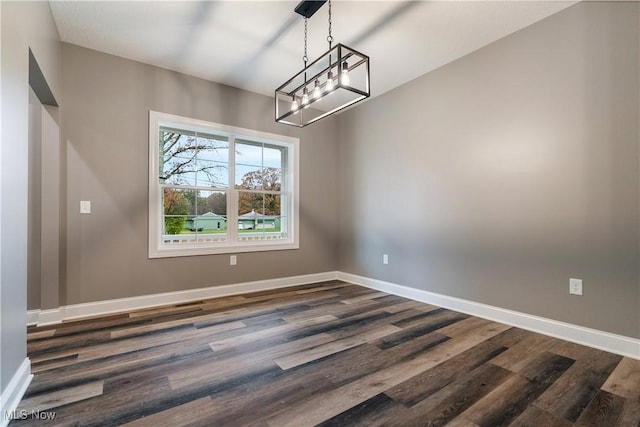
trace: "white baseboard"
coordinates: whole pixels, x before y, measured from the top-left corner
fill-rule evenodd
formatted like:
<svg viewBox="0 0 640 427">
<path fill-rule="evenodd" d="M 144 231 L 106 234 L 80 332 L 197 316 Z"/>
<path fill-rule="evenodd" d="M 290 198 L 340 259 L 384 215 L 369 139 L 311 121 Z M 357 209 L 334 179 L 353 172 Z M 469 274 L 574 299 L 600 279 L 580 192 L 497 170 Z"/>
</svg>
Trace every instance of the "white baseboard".
<svg viewBox="0 0 640 427">
<path fill-rule="evenodd" d="M 0 396 L 0 427 L 6 427 L 9 423 L 11 421 L 10 416 L 17 408 L 29 385 L 33 377 L 30 370 L 30 360 L 25 358 L 7 386 Z"/>
<path fill-rule="evenodd" d="M 337 279 L 337 271 L 272 279 L 180 291 L 154 294 L 142 296 L 109 300 L 87 303 L 68 305 L 55 310 L 35 310 L 29 313 L 28 319 L 31 323 L 35 322 L 39 326 L 49 324 L 60 323 L 61 321 L 142 309 L 165 305 L 186 303 L 191 301 L 228 296 L 272 289 L 315 283 Z"/>
<path fill-rule="evenodd" d="M 55 324 L 62 322 L 63 318 L 64 307 L 59 308 L 42 310 L 39 309 L 31 310 L 27 310 L 27 326 L 43 326 Z"/>
<path fill-rule="evenodd" d="M 39 314 L 38 325 L 42 326 L 59 323 L 62 321 L 62 311 L 59 307 L 58 309 L 54 309 L 40 310 Z"/>
<path fill-rule="evenodd" d="M 379 280 L 342 272 L 338 272 L 338 279 L 347 282 L 445 308 L 510 325 L 602 350 L 640 360 L 640 339 L 633 338 L 536 316 L 511 310 L 435 293 Z"/>
<path fill-rule="evenodd" d="M 28 310 L 27 313 L 27 326 L 37 326 L 39 322 L 40 309 L 36 309 L 34 310 Z"/>
</svg>

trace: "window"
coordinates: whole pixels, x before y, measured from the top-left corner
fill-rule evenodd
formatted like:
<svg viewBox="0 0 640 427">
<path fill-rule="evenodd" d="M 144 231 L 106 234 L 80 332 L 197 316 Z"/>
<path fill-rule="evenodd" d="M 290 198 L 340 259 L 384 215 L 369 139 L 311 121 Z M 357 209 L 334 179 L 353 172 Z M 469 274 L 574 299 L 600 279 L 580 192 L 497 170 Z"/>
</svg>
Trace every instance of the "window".
<svg viewBox="0 0 640 427">
<path fill-rule="evenodd" d="M 255 251 L 298 249 L 298 139 L 212 123 L 150 111 L 149 132 L 149 257 L 154 258 Z"/>
</svg>

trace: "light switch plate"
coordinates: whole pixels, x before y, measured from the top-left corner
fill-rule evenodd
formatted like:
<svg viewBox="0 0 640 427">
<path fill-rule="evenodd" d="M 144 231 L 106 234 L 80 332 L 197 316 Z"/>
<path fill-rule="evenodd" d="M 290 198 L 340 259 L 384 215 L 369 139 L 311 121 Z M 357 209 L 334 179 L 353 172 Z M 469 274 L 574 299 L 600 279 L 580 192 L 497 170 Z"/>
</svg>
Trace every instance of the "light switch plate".
<svg viewBox="0 0 640 427">
<path fill-rule="evenodd" d="M 80 213 L 83 214 L 90 214 L 91 212 L 91 201 L 80 201 Z"/>
</svg>

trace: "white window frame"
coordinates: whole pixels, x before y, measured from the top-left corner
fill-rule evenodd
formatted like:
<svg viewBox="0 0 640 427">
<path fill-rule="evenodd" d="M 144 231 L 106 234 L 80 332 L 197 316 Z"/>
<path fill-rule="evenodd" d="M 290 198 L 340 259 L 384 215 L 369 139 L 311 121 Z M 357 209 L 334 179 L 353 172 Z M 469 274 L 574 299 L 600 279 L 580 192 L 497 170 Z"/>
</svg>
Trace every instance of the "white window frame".
<svg viewBox="0 0 640 427">
<path fill-rule="evenodd" d="M 290 137 L 188 118 L 149 110 L 149 235 L 148 258 L 156 258 L 267 251 L 299 249 L 299 139 Z M 158 175 L 160 158 L 159 151 L 159 131 L 161 126 L 169 127 L 229 137 L 229 186 L 227 190 L 227 241 L 207 244 L 164 244 L 161 235 L 164 207 Z M 287 146 L 288 166 L 282 180 L 292 187 L 286 190 L 290 198 L 286 209 L 293 214 L 288 216 L 289 227 L 286 239 L 266 240 L 238 241 L 237 220 L 238 215 L 237 208 L 239 191 L 235 187 L 235 150 L 231 149 L 235 143 L 235 138 L 278 145 Z"/>
</svg>

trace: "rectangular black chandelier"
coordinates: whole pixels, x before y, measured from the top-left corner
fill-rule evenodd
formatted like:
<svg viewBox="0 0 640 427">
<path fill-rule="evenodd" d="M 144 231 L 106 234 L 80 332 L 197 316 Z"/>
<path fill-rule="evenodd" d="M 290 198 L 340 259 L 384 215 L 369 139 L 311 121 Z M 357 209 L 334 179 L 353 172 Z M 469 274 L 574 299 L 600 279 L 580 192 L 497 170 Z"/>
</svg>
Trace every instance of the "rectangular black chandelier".
<svg viewBox="0 0 640 427">
<path fill-rule="evenodd" d="M 370 80 L 369 57 L 342 44 L 338 44 L 275 90 L 275 113 L 277 122 L 302 127 L 321 119 L 369 97 L 370 93 Z"/>
<path fill-rule="evenodd" d="M 305 126 L 337 112 L 369 97 L 370 93 L 370 78 L 369 57 L 357 51 L 342 44 L 332 46 L 331 25 L 331 1 L 329 0 L 329 50 L 307 66 L 306 55 L 306 19 L 312 15 L 325 1 L 302 1 L 295 11 L 305 17 L 305 68 L 299 72 L 275 90 L 275 120 L 280 123 L 301 127 Z"/>
</svg>

